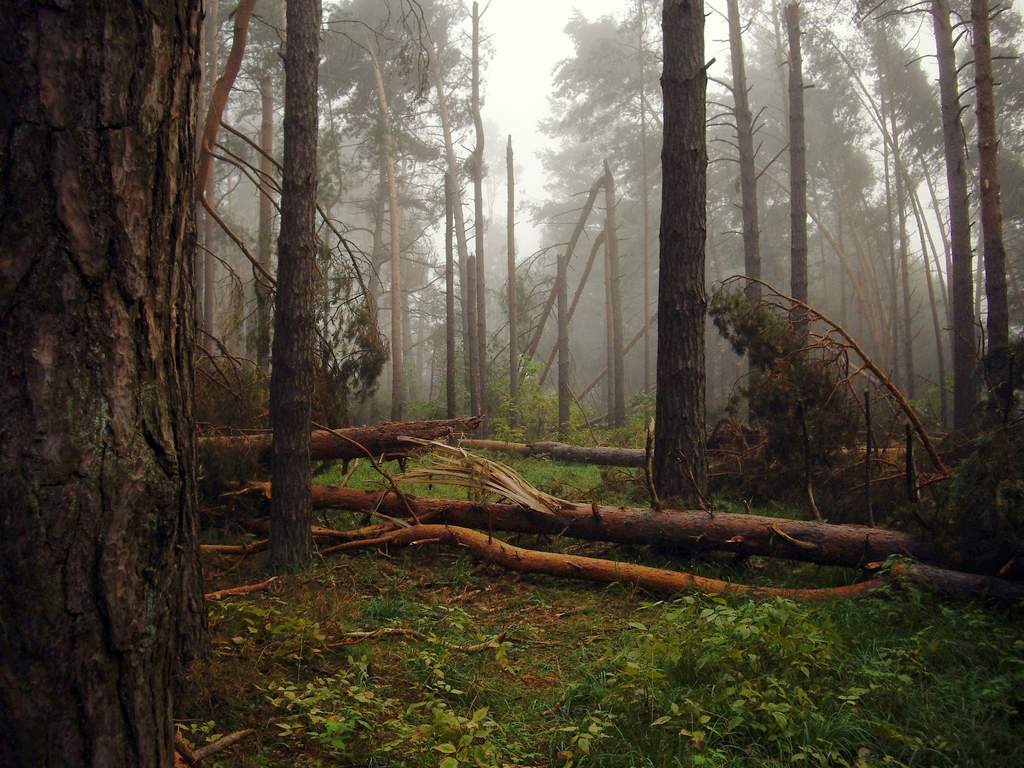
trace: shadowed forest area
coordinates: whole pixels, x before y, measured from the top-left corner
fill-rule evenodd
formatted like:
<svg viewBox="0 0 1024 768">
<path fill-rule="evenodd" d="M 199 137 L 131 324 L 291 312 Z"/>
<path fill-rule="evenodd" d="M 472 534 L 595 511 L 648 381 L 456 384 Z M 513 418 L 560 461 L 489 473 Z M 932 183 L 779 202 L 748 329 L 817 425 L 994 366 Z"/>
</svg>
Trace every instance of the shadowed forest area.
<svg viewBox="0 0 1024 768">
<path fill-rule="evenodd" d="M 47 3 L 11 0 L 0 30 L 0 766 L 583 768 L 726 766 L 1019 766 L 1024 749 L 1024 114 L 1024 8 L 996 0 L 593 0 L 148 0 Z"/>
</svg>

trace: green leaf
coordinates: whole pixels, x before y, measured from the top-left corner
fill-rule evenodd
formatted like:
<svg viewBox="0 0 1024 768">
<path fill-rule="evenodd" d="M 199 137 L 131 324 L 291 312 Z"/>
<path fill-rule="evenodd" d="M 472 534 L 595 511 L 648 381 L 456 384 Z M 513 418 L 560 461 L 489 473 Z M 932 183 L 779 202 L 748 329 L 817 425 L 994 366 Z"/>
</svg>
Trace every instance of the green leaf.
<svg viewBox="0 0 1024 768">
<path fill-rule="evenodd" d="M 437 751 L 443 754 L 452 754 L 456 753 L 457 749 L 453 744 L 449 743 L 443 743 L 432 747 Z"/>
</svg>

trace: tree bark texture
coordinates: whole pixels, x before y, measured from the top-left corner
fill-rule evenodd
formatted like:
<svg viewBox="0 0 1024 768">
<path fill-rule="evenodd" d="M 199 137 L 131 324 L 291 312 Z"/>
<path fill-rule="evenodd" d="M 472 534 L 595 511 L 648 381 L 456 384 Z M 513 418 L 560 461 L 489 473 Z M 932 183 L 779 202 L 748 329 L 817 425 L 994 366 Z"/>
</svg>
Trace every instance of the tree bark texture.
<svg viewBox="0 0 1024 768">
<path fill-rule="evenodd" d="M 273 442 L 272 481 L 276 490 L 272 500 L 271 566 L 278 571 L 301 570 L 308 566 L 311 554 L 309 485 L 311 476 L 309 440 L 313 377 L 314 309 L 314 287 L 316 270 L 316 246 L 315 227 L 317 180 L 317 100 L 320 0 L 290 0 L 287 4 L 288 41 L 285 56 L 284 170 L 281 203 L 281 216 L 270 401 Z"/>
<path fill-rule="evenodd" d="M 789 50 L 789 145 L 790 167 L 790 220 L 791 242 L 791 296 L 804 302 L 808 302 L 808 286 L 807 263 L 808 254 L 807 235 L 807 183 L 802 61 L 800 34 L 800 7 L 793 1 L 786 6 L 785 13 Z"/>
<path fill-rule="evenodd" d="M 453 179 L 449 172 L 445 176 L 445 264 L 445 294 L 446 382 L 446 414 L 448 419 L 454 419 L 457 411 L 456 392 L 455 302 L 454 279 L 453 229 L 454 201 Z"/>
<path fill-rule="evenodd" d="M 515 234 L 515 186 L 514 159 L 511 134 L 509 134 L 506 153 L 507 201 L 507 297 L 509 332 L 509 391 L 510 403 L 509 422 L 511 427 L 516 427 L 518 422 L 519 356 L 519 342 L 516 261 Z"/>
<path fill-rule="evenodd" d="M 616 218 L 617 202 L 615 180 L 607 159 L 603 162 L 606 177 L 605 192 L 606 213 L 605 226 L 605 242 L 607 266 L 606 273 L 610 303 L 610 312 L 608 320 L 611 326 L 612 354 L 611 363 L 614 376 L 613 396 L 609 411 L 611 425 L 622 426 L 625 422 L 625 375 L 623 355 L 623 330 L 619 255 Z"/>
<path fill-rule="evenodd" d="M 272 161 L 274 124 L 273 83 L 270 73 L 265 73 L 260 81 L 261 107 L 261 127 L 260 142 L 265 154 L 260 156 L 260 188 L 258 230 L 258 257 L 261 265 L 266 272 L 272 274 L 273 214 L 272 188 L 270 183 L 274 170 Z M 256 357 L 260 370 L 266 375 L 270 369 L 271 312 L 273 299 L 270 286 L 257 275 L 255 282 L 255 290 L 257 306 Z"/>
<path fill-rule="evenodd" d="M 471 104 L 475 133 L 475 145 L 472 164 L 473 174 L 474 198 L 475 274 L 476 339 L 477 345 L 479 401 L 480 409 L 476 415 L 484 415 L 487 409 L 487 376 L 488 368 L 486 314 L 486 285 L 485 234 L 486 226 L 483 213 L 483 195 L 482 186 L 485 139 L 480 104 L 479 5 L 474 1 L 472 11 L 472 71 Z"/>
<path fill-rule="evenodd" d="M 1005 413 L 1009 407 L 1012 391 L 1009 376 L 1009 315 L 1007 293 L 1006 256 L 1003 241 L 1001 195 L 998 167 L 998 138 L 996 133 L 994 88 L 988 0 L 973 0 L 971 7 L 973 33 L 979 161 L 981 220 L 984 243 L 985 288 L 987 301 L 986 338 L 987 347 L 985 362 L 986 380 L 992 396 L 992 403 L 1000 414 Z"/>
<path fill-rule="evenodd" d="M 401 442 L 400 437 L 413 437 L 426 440 L 445 439 L 474 430 L 479 426 L 479 419 L 475 417 L 425 421 L 387 422 L 375 426 L 343 428 L 334 431 L 318 430 L 305 433 L 310 456 L 313 461 L 342 460 L 366 458 L 368 452 L 375 457 L 391 457 L 408 455 L 410 451 L 408 444 Z M 197 441 L 200 451 L 248 456 L 265 465 L 271 465 L 274 459 L 271 435 L 264 433 L 256 435 L 203 437 Z"/>
<path fill-rule="evenodd" d="M 739 150 L 741 205 L 743 223 L 744 269 L 746 276 L 761 279 L 761 261 L 760 257 L 757 191 L 757 176 L 755 166 L 752 117 L 749 105 L 741 27 L 737 0 L 727 0 L 727 4 L 735 116 L 737 128 L 737 143 Z M 747 296 L 755 300 L 760 298 L 761 290 L 758 284 L 751 282 L 746 287 Z"/>
<path fill-rule="evenodd" d="M 705 127 L 705 98 L 707 78 L 704 57 L 704 3 L 700 0 L 666 0 L 663 11 L 664 59 L 662 81 L 664 96 L 664 139 L 662 155 L 663 174 L 658 303 L 658 347 L 654 477 L 658 493 L 664 498 L 705 494 L 707 475 L 705 413 L 705 324 L 707 304 L 705 286 L 706 189 L 707 157 Z"/>
<path fill-rule="evenodd" d="M 954 427 L 959 429 L 970 425 L 977 400 L 975 329 L 975 319 L 972 298 L 973 283 L 967 184 L 967 161 L 960 118 L 960 101 L 957 80 L 957 67 L 951 28 L 949 0 L 932 0 L 932 12 L 938 59 L 943 141 L 949 197 L 950 250 L 952 255 L 953 355 L 954 399 L 953 411 Z"/>
<path fill-rule="evenodd" d="M 173 757 L 173 682 L 190 654 L 201 650 L 206 625 L 197 550 L 192 357 L 195 327 L 193 274 L 196 117 L 198 102 L 201 3 L 197 0 L 132 3 L 98 0 L 59 6 L 20 1 L 5 4 L 0 40 L 4 61 L 0 75 L 0 243 L 0 491 L 0 766 L 171 766 Z"/>
</svg>

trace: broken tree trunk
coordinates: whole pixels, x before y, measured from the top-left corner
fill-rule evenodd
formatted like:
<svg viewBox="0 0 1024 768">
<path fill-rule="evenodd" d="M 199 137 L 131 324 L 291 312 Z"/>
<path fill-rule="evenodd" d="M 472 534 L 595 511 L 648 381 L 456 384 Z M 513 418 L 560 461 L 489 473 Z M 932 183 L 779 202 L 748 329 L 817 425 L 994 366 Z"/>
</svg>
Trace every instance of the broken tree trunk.
<svg viewBox="0 0 1024 768">
<path fill-rule="evenodd" d="M 445 438 L 474 430 L 479 426 L 479 418 L 467 417 L 454 419 L 423 421 L 389 422 L 377 425 L 336 430 L 332 432 L 321 430 L 313 431 L 310 436 L 310 457 L 315 461 L 363 458 L 369 454 L 376 458 L 383 455 L 387 458 L 401 457 L 418 450 L 418 446 L 403 443 L 400 438 L 413 437 L 428 440 Z M 271 455 L 271 433 L 262 433 L 253 435 L 204 437 L 198 439 L 199 450 L 233 452 L 241 456 L 248 455 L 269 466 Z"/>
<path fill-rule="evenodd" d="M 461 441 L 460 446 L 470 450 L 489 450 L 524 456 L 548 456 L 560 461 L 584 463 L 598 465 L 633 467 L 643 467 L 646 453 L 640 449 L 612 447 L 586 447 L 557 442 L 543 442 L 521 443 L 493 440 L 468 439 Z"/>
<path fill-rule="evenodd" d="M 421 519 L 486 530 L 561 535 L 590 540 L 680 547 L 690 551 L 724 551 L 744 555 L 759 555 L 856 568 L 895 555 L 905 555 L 924 562 L 943 563 L 943 559 L 931 544 L 905 532 L 866 527 L 793 520 L 754 515 L 671 509 L 659 510 L 567 503 L 554 513 L 544 514 L 511 504 L 406 497 Z M 315 508 L 342 508 L 357 511 L 376 510 L 395 517 L 408 515 L 402 500 L 391 493 L 385 495 L 346 488 L 314 486 L 311 492 Z"/>
</svg>

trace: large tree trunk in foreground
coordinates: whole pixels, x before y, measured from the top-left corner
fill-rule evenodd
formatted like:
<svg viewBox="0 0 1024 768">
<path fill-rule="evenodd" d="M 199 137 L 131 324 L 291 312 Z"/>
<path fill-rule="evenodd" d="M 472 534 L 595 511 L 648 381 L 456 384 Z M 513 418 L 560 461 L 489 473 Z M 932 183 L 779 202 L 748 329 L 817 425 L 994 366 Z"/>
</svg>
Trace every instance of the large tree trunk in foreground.
<svg viewBox="0 0 1024 768">
<path fill-rule="evenodd" d="M 727 4 L 733 91 L 739 158 L 742 205 L 744 257 L 744 273 L 749 277 L 761 279 L 757 191 L 757 175 L 755 166 L 752 117 L 749 105 L 741 27 L 737 0 L 728 0 Z M 749 282 L 746 288 L 747 295 L 756 300 L 760 298 L 761 288 L 757 283 Z"/>
<path fill-rule="evenodd" d="M 981 217 L 984 245 L 985 287 L 987 302 L 987 352 L 985 361 L 986 379 L 992 395 L 992 404 L 999 415 L 1007 412 L 1012 394 L 1010 379 L 1008 351 L 1009 343 L 1009 316 L 1007 294 L 1006 256 L 1003 242 L 1001 196 L 998 166 L 998 139 L 996 134 L 994 90 L 988 0 L 973 0 L 971 8 L 973 32 L 978 135 Z"/>
<path fill-rule="evenodd" d="M 703 496 L 707 486 L 707 464 L 705 450 L 705 323 L 707 302 L 705 292 L 706 187 L 707 160 L 705 126 L 706 71 L 704 57 L 704 4 L 702 0 L 667 0 L 663 10 L 664 65 L 662 77 L 664 96 L 664 140 L 662 156 L 663 171 L 658 312 L 659 320 L 654 475 L 657 491 L 663 498 Z"/>
<path fill-rule="evenodd" d="M 560 461 L 612 466 L 643 467 L 645 460 L 645 451 L 641 449 L 610 447 L 587 447 L 555 442 L 544 442 L 521 443 L 493 440 L 465 439 L 459 444 L 463 447 L 472 450 L 486 450 L 497 451 L 524 456 L 547 456 Z"/>
<path fill-rule="evenodd" d="M 285 57 L 286 89 L 285 96 L 283 178 L 278 275 L 270 400 L 273 443 L 272 479 L 276 490 L 272 502 L 271 566 L 279 572 L 305 569 L 311 556 L 309 483 L 311 478 L 309 433 L 310 429 L 313 376 L 314 307 L 313 296 L 316 271 L 316 247 L 315 226 L 317 179 L 317 91 L 320 9 L 320 0 L 290 0 L 287 5 L 288 40 Z"/>
<path fill-rule="evenodd" d="M 856 568 L 895 555 L 905 555 L 924 562 L 941 563 L 943 559 L 930 543 L 900 531 L 761 516 L 674 509 L 656 510 L 568 503 L 555 512 L 544 514 L 512 504 L 489 503 L 409 497 L 420 519 L 487 530 L 564 535 L 582 539 L 637 544 L 656 544 L 694 552 L 718 551 L 775 557 Z M 408 516 L 404 503 L 392 494 L 383 495 L 354 489 L 315 485 L 312 494 L 315 508 L 341 508 L 358 511 L 377 509 L 392 516 Z"/>
<path fill-rule="evenodd" d="M 960 117 L 960 102 L 957 80 L 957 67 L 950 20 L 949 0 L 933 0 L 932 9 L 938 61 L 942 122 L 949 205 L 949 221 L 952 262 L 952 306 L 954 401 L 953 407 L 954 427 L 960 429 L 970 425 L 977 400 L 975 329 L 975 320 L 972 299 L 973 282 L 967 183 L 967 163 Z"/>
<path fill-rule="evenodd" d="M 0 116 L 0 298 L 0 497 L 0 766 L 171 766 L 173 682 L 187 656 L 200 649 L 206 625 L 197 550 L 192 373 L 195 119 L 197 106 L 200 2 L 99 1 L 50 7 L 24 1 L 5 4 L 0 39 L 5 59 L 0 87 L 6 105 Z"/>
<path fill-rule="evenodd" d="M 388 422 L 374 426 L 339 429 L 332 432 L 321 430 L 304 433 L 312 461 L 364 459 L 368 452 L 374 456 L 404 456 L 410 452 L 409 445 L 400 441 L 399 437 L 413 437 L 426 440 L 444 439 L 477 429 L 479 423 L 477 416 L 446 420 L 399 422 Z M 201 451 L 235 455 L 240 458 L 248 456 L 265 465 L 273 463 L 270 434 L 256 435 L 200 438 L 198 442 Z"/>
</svg>

